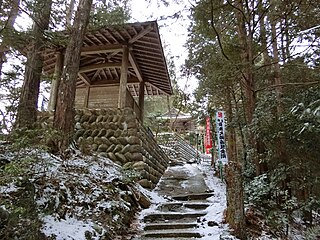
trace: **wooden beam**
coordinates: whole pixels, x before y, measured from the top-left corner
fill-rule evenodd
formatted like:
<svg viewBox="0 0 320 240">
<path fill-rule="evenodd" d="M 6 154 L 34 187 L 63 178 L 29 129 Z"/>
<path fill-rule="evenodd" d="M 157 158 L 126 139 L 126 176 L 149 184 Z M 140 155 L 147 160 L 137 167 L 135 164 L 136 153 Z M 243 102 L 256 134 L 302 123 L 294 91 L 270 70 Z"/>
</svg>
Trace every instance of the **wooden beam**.
<svg viewBox="0 0 320 240">
<path fill-rule="evenodd" d="M 96 46 L 82 47 L 81 50 L 81 56 L 85 55 L 96 54 L 112 52 L 118 51 L 122 51 L 123 47 L 121 44 L 114 44 L 112 45 L 106 45 Z"/>
<path fill-rule="evenodd" d="M 96 70 L 100 69 L 109 68 L 121 68 L 121 64 L 119 63 L 111 63 L 110 62 L 106 63 L 94 64 L 82 67 L 79 69 L 79 73 L 82 73 Z"/>
<path fill-rule="evenodd" d="M 129 56 L 129 50 L 128 46 L 124 46 L 123 49 L 122 62 L 121 69 L 120 84 L 119 91 L 118 108 L 122 109 L 124 108 L 126 104 L 127 86 L 128 74 Z"/>
<path fill-rule="evenodd" d="M 89 78 L 84 74 L 79 72 L 78 75 L 81 80 L 88 86 L 92 85 L 91 84 L 90 82 L 91 82 Z"/>
<path fill-rule="evenodd" d="M 153 26 L 151 25 L 149 25 L 149 26 L 140 32 L 131 39 L 129 40 L 129 44 L 132 44 L 133 43 L 147 34 L 153 30 Z"/>
<path fill-rule="evenodd" d="M 96 81 L 90 84 L 92 85 L 89 86 L 106 86 L 114 84 L 119 84 L 119 80 L 98 80 L 100 81 Z M 128 77 L 127 79 L 127 83 L 130 84 L 139 83 L 139 80 L 135 77 Z"/>
<path fill-rule="evenodd" d="M 149 82 L 146 82 L 146 84 L 150 86 L 152 88 L 154 88 L 165 95 L 171 95 L 167 93 L 160 89 L 160 88 Z"/>
<path fill-rule="evenodd" d="M 135 59 L 133 54 L 130 50 L 129 55 L 129 59 L 130 63 L 132 66 L 136 74 L 136 75 L 140 82 L 143 82 L 142 74 L 138 64 L 136 61 L 136 59 Z"/>
<path fill-rule="evenodd" d="M 144 94 L 145 84 L 143 80 L 141 83 L 140 81 L 139 88 L 139 98 L 138 102 L 140 110 L 140 116 L 139 116 L 142 123 L 143 123 L 144 113 Z"/>
</svg>

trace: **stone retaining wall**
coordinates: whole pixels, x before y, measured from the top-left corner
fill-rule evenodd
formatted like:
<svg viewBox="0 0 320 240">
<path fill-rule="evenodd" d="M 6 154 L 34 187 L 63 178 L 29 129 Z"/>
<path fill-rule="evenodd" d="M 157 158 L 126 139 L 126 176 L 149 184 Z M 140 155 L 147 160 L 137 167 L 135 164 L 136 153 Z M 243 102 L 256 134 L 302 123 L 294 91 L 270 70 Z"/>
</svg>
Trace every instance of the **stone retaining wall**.
<svg viewBox="0 0 320 240">
<path fill-rule="evenodd" d="M 168 166 L 169 159 L 162 149 L 160 148 L 150 132 L 139 122 L 135 114 L 131 108 L 126 108 L 122 110 L 118 109 L 90 109 L 76 110 L 75 140 L 82 146 L 106 155 L 107 157 L 125 167 L 131 167 L 139 171 L 142 177 L 139 183 L 144 187 L 153 188 L 160 178 Z"/>
</svg>

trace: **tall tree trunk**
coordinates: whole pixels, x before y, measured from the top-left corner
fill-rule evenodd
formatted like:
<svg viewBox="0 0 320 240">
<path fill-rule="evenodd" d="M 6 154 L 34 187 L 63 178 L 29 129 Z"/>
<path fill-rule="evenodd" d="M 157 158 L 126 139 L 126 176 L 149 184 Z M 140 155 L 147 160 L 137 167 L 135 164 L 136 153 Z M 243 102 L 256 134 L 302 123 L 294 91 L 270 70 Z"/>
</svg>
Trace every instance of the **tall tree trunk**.
<svg viewBox="0 0 320 240">
<path fill-rule="evenodd" d="M 246 122 L 248 126 L 252 123 L 255 109 L 256 101 L 255 84 L 253 70 L 253 36 L 251 26 L 248 26 L 248 29 L 246 28 L 244 4 L 245 4 L 243 0 L 237 0 L 236 3 L 235 14 L 237 22 L 237 28 L 239 37 L 239 41 L 241 49 L 241 53 L 240 55 L 242 64 L 241 81 L 242 85 L 244 89 L 245 100 Z M 255 136 L 250 131 L 248 134 L 248 143 L 250 148 L 256 151 L 256 141 Z M 255 152 L 253 158 L 256 170 L 256 175 L 260 175 L 261 171 L 259 160 Z M 250 16 L 246 17 L 250 19 Z"/>
<path fill-rule="evenodd" d="M 64 68 L 62 73 L 61 80 L 59 86 L 59 90 L 54 118 L 54 127 L 63 133 L 63 138 L 60 146 L 62 151 L 68 148 L 73 136 L 74 128 L 74 117 L 75 113 L 74 106 L 76 87 L 77 76 L 79 69 L 81 48 L 83 43 L 83 40 L 89 19 L 92 2 L 92 0 L 80 0 L 75 17 L 73 25 L 71 29 L 70 40 L 67 46 L 65 55 L 64 64 Z"/>
<path fill-rule="evenodd" d="M 243 165 L 237 155 L 236 133 L 234 127 L 229 127 L 227 137 L 228 135 L 228 163 L 226 166 L 226 172 L 227 194 L 227 210 L 226 219 L 230 226 L 234 229 L 235 235 L 241 239 L 246 239 L 245 215 L 244 210 L 244 196 L 242 167 Z M 229 88 L 227 94 L 227 117 L 229 122 L 233 122 L 232 95 L 232 90 L 233 89 Z"/>
<path fill-rule="evenodd" d="M 42 70 L 43 64 L 43 59 L 41 53 L 45 46 L 45 40 L 44 31 L 49 28 L 49 23 L 51 10 L 52 0 L 39 0 L 37 3 L 37 8 L 36 8 L 39 12 L 35 13 L 35 17 L 38 21 L 33 24 L 32 34 L 33 38 L 27 58 L 26 66 L 25 70 L 24 81 L 20 98 L 15 126 L 19 128 L 24 127 L 30 127 L 36 122 L 37 118 L 37 111 L 39 90 Z"/>
<path fill-rule="evenodd" d="M 68 6 L 67 5 L 66 21 L 66 29 L 68 29 L 72 27 L 72 18 L 74 11 L 75 0 L 70 0 L 70 2 Z"/>
<path fill-rule="evenodd" d="M 14 28 L 14 24 L 19 12 L 19 10 L 20 0 L 12 0 L 11 10 L 10 10 L 8 18 L 3 29 L 1 29 L 3 40 L 0 46 L 0 77 L 1 79 L 2 69 L 3 64 L 6 60 L 6 52 L 8 51 L 9 45 L 8 47 L 11 37 L 12 31 Z"/>
</svg>

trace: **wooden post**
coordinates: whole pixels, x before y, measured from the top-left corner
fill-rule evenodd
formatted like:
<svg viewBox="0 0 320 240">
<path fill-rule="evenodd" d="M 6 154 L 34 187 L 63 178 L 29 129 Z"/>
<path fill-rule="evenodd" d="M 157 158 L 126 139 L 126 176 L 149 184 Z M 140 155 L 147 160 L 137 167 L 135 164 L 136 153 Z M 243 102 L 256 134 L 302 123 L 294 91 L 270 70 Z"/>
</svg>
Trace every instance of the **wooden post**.
<svg viewBox="0 0 320 240">
<path fill-rule="evenodd" d="M 62 72 L 63 64 L 63 60 L 64 56 L 63 55 L 60 51 L 56 53 L 56 61 L 54 73 L 54 77 L 51 84 L 50 97 L 49 96 L 48 109 L 50 111 L 55 111 L 56 105 L 57 96 L 59 84 Z"/>
<path fill-rule="evenodd" d="M 85 97 L 84 102 L 84 108 L 88 108 L 88 106 L 90 95 L 90 86 L 87 86 L 86 89 Z"/>
<path fill-rule="evenodd" d="M 139 90 L 139 101 L 140 115 L 140 119 L 143 124 L 144 112 L 144 92 L 145 84 L 143 80 L 141 83 L 140 81 Z"/>
<path fill-rule="evenodd" d="M 127 86 L 128 70 L 129 54 L 129 50 L 128 46 L 124 46 L 123 49 L 122 61 L 121 68 L 120 84 L 119 93 L 118 104 L 118 108 L 122 109 L 125 107 L 126 103 Z"/>
</svg>

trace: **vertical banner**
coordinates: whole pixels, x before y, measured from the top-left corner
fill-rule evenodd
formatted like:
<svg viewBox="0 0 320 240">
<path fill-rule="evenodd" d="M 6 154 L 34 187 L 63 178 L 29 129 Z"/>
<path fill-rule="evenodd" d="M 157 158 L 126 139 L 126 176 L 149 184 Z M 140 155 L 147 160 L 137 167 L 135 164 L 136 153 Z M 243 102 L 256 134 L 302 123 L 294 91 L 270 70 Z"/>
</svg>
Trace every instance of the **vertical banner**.
<svg viewBox="0 0 320 240">
<path fill-rule="evenodd" d="M 210 125 L 210 118 L 208 115 L 206 118 L 206 124 L 205 139 L 204 138 L 205 142 L 205 152 L 206 154 L 210 154 L 210 151 L 212 147 L 212 139 Z"/>
<path fill-rule="evenodd" d="M 222 111 L 217 111 L 216 114 L 216 123 L 218 148 L 218 157 L 220 162 L 221 160 L 221 163 L 225 164 L 228 162 L 226 149 L 225 134 L 225 125 L 224 112 Z"/>
</svg>

